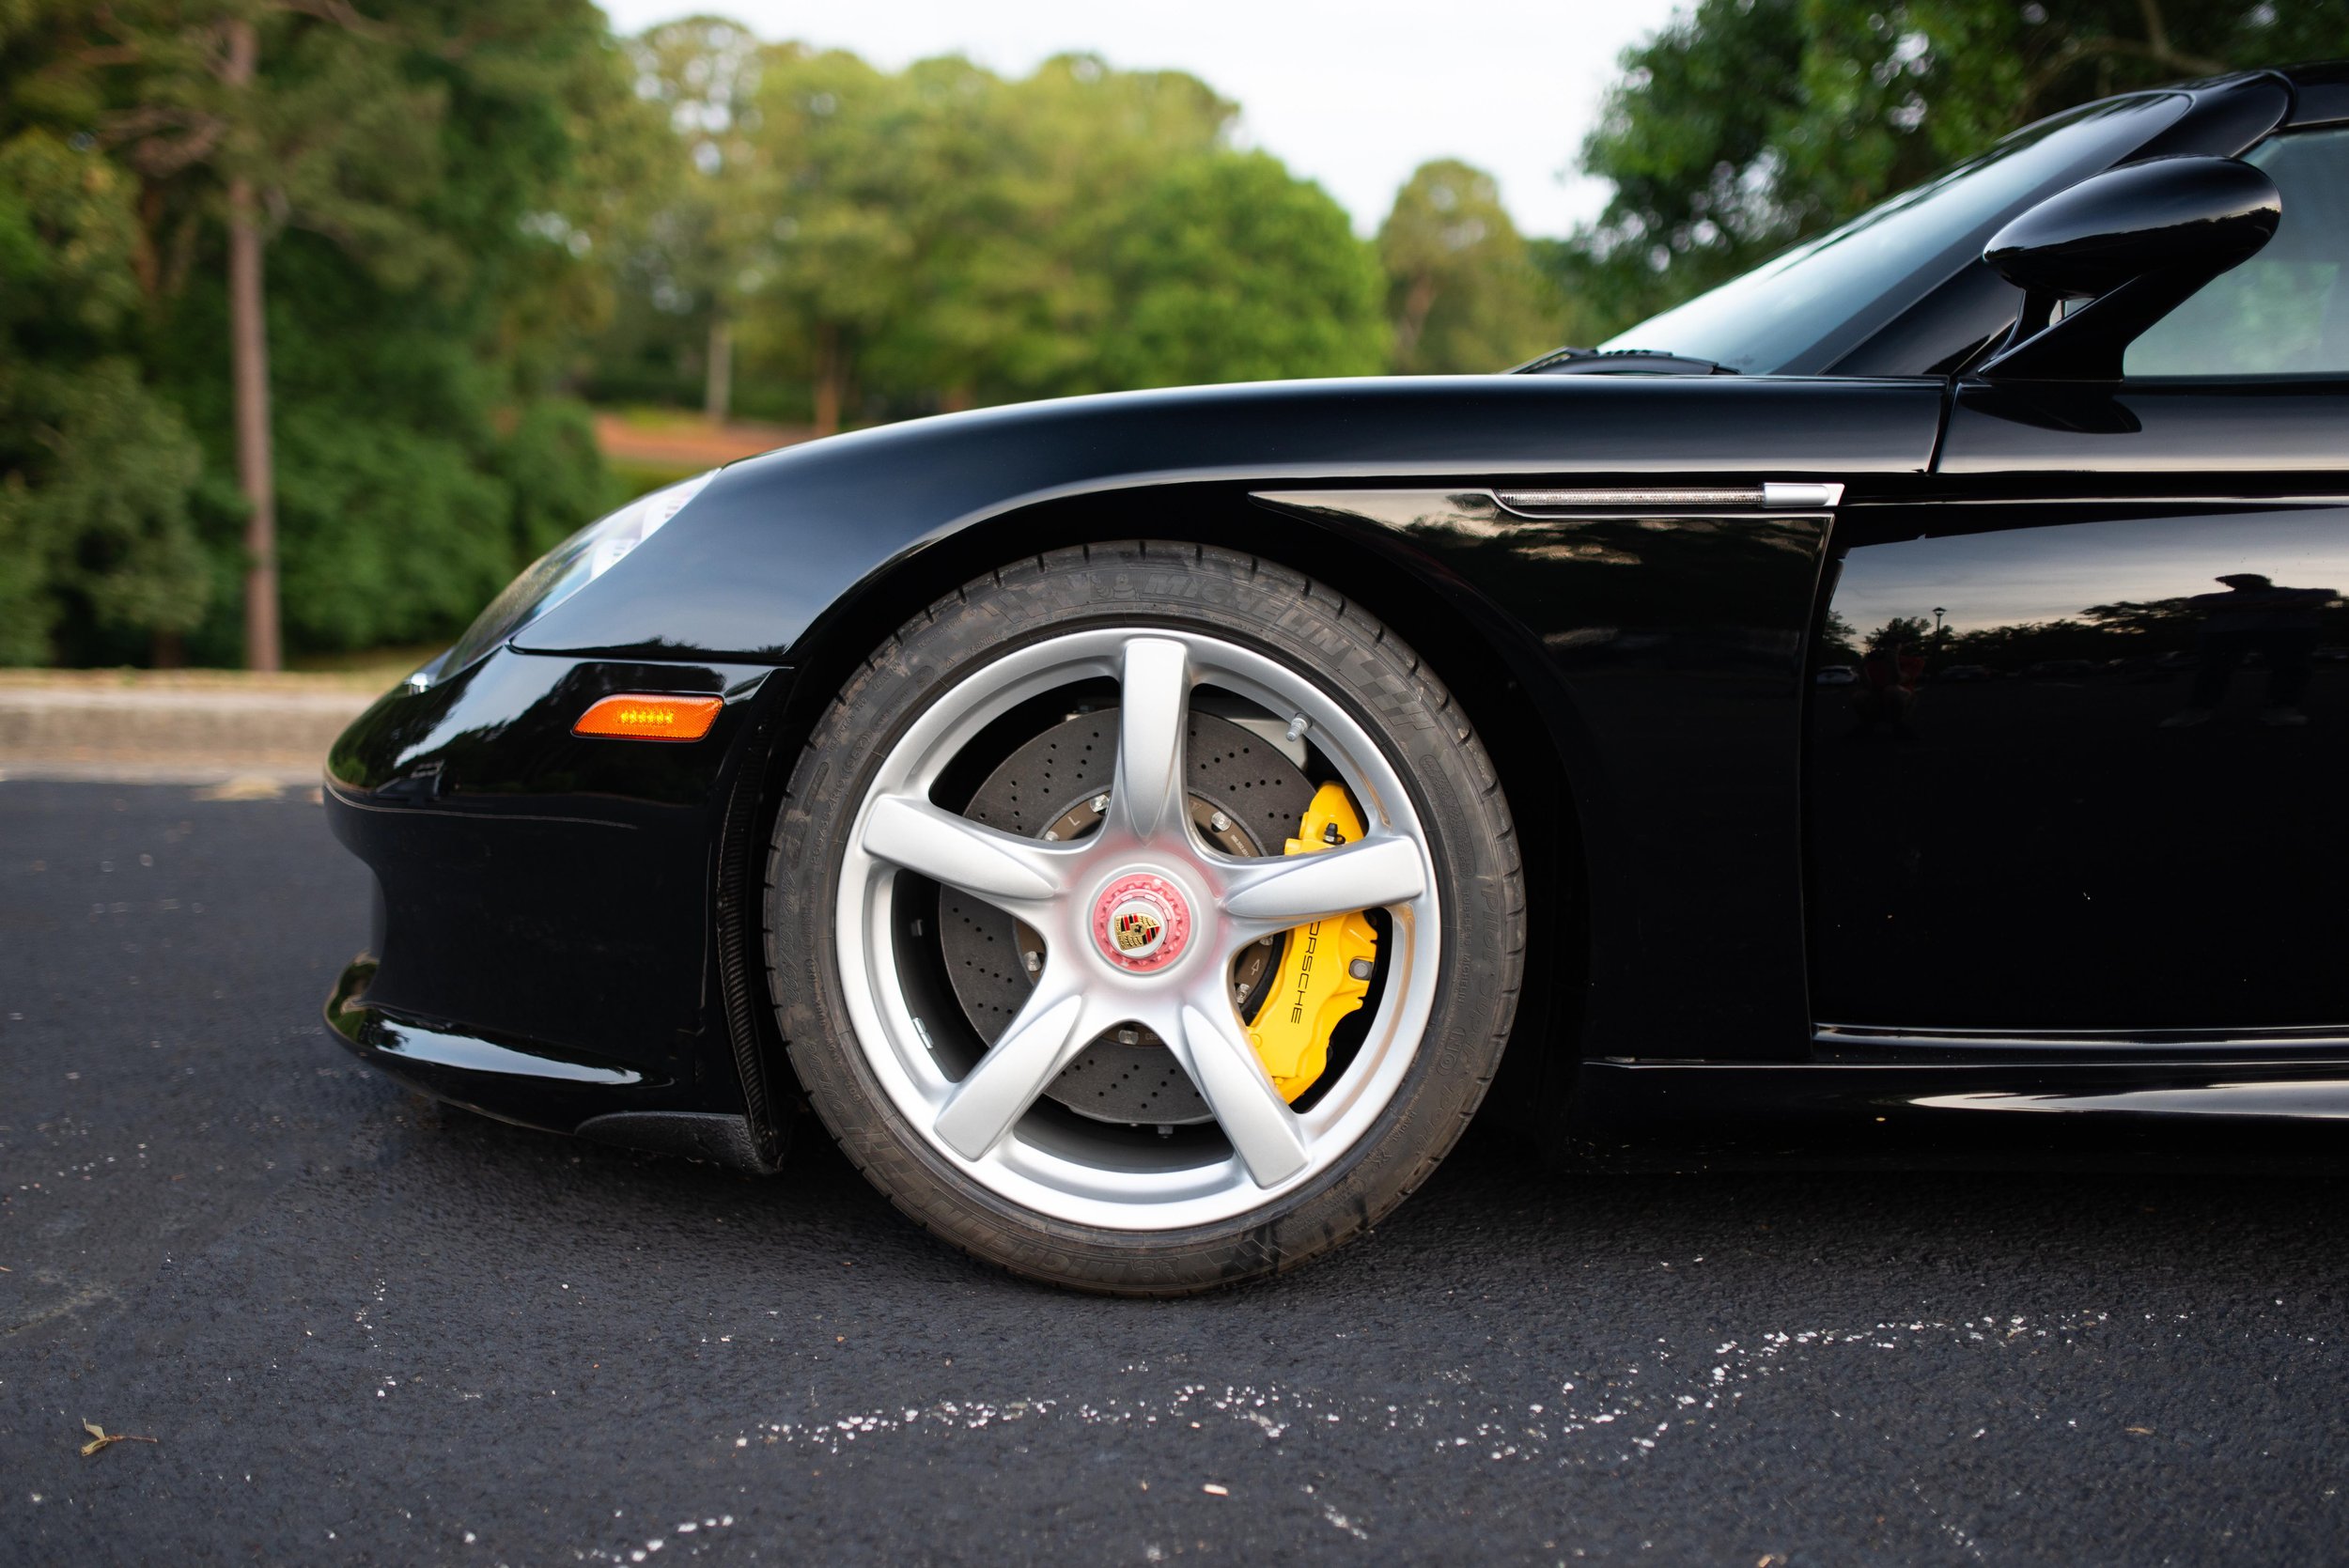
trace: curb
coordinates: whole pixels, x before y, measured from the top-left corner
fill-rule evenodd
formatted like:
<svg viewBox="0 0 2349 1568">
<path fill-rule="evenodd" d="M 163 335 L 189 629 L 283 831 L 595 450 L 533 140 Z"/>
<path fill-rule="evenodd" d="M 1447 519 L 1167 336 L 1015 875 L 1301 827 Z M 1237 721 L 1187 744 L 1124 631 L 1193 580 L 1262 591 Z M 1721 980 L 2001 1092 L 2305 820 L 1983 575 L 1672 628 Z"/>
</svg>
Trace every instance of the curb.
<svg viewBox="0 0 2349 1568">
<path fill-rule="evenodd" d="M 332 741 L 377 695 L 344 677 L 138 676 L 43 674 L 0 678 L 0 779 L 214 784 L 250 778 L 290 784 L 317 783 Z"/>
</svg>

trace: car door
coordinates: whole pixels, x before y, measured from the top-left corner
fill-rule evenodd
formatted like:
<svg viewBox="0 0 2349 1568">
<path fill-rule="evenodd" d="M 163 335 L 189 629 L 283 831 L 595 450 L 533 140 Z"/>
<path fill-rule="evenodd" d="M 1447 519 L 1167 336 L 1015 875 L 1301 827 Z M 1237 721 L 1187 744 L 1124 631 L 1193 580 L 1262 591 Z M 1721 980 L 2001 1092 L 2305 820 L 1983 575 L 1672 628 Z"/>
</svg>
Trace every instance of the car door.
<svg viewBox="0 0 2349 1568">
<path fill-rule="evenodd" d="M 2349 863 L 2349 123 L 2280 132 L 2248 155 L 2282 192 L 2278 235 L 2253 259 L 2217 278 L 2131 346 L 2118 384 L 1959 384 L 1930 495 L 1912 505 L 1871 509 L 1837 522 L 1805 722 L 1806 878 L 1813 1013 L 1828 1039 L 1931 1033 L 2143 1039 L 2172 1030 L 2221 1036 L 2349 1027 L 2341 877 Z"/>
</svg>

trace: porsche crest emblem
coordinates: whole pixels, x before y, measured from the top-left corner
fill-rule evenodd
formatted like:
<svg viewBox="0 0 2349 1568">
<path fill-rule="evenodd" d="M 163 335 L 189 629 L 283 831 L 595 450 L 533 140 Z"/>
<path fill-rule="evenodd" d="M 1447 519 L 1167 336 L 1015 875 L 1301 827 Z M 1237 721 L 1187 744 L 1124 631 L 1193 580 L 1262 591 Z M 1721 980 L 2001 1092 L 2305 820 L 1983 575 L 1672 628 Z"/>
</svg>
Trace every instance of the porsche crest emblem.
<svg viewBox="0 0 2349 1568">
<path fill-rule="evenodd" d="M 1158 917 L 1144 910 L 1129 909 L 1119 914 L 1114 924 L 1114 939 L 1121 951 L 1130 953 L 1148 948 L 1159 936 L 1163 924 Z"/>
</svg>

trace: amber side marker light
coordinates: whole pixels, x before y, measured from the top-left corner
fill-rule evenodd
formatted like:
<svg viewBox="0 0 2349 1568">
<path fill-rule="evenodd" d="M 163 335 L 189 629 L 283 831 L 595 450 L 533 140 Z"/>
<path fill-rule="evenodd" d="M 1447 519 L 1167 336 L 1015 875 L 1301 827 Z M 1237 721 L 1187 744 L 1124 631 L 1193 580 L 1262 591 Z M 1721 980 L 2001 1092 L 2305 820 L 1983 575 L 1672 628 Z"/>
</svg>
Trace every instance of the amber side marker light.
<svg viewBox="0 0 2349 1568">
<path fill-rule="evenodd" d="M 723 706 L 723 699 L 713 696 L 669 696 L 635 693 L 608 696 L 595 703 L 574 725 L 574 736 L 675 741 L 696 741 L 708 733 Z"/>
</svg>

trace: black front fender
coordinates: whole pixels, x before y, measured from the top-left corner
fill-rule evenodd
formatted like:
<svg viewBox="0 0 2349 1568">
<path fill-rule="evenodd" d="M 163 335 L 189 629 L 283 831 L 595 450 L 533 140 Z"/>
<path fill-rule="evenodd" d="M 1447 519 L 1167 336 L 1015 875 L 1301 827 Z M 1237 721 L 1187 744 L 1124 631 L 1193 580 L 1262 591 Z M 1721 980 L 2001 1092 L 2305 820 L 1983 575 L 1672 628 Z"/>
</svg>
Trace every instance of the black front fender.
<svg viewBox="0 0 2349 1568">
<path fill-rule="evenodd" d="M 1568 378 L 1493 376 L 1310 381 L 1111 395 L 992 409 L 900 424 L 784 449 L 725 468 L 684 512 L 612 571 L 524 629 L 516 645 L 533 652 L 784 663 L 829 610 L 909 556 L 991 519 L 1062 498 L 1204 480 L 1248 488 L 1728 475 L 1844 479 L 1922 474 L 1930 460 L 1940 420 L 1941 382 L 1716 378 Z"/>
</svg>

